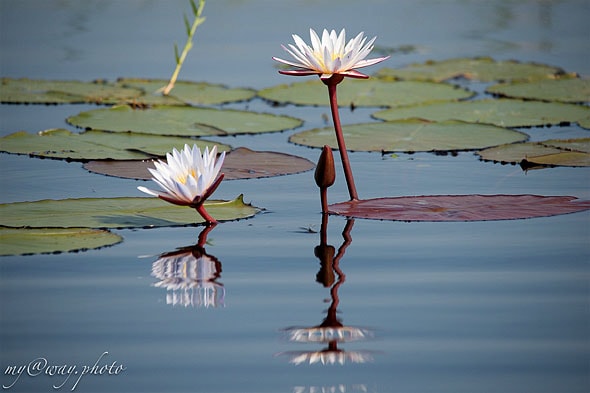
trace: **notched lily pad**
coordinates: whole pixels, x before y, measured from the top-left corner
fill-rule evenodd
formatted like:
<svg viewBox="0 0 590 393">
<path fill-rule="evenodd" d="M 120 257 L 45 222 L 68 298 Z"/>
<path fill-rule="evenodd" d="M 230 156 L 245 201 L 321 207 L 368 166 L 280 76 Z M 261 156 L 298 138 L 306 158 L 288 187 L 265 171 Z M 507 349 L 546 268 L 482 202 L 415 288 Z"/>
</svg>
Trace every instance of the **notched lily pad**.
<svg viewBox="0 0 590 393">
<path fill-rule="evenodd" d="M 17 154 L 26 154 L 37 157 L 82 161 L 102 159 L 125 160 L 133 159 L 138 160 L 156 157 L 163 157 L 174 147 L 180 150 L 186 144 L 196 144 L 203 150 L 207 145 L 210 149 L 216 144 L 219 151 L 228 151 L 232 148 L 227 145 L 200 139 L 142 134 L 136 133 L 112 133 L 100 131 L 89 131 L 78 134 L 65 129 L 52 129 L 33 134 L 21 131 L 0 138 L 0 151 Z"/>
<path fill-rule="evenodd" d="M 585 103 L 590 102 L 590 80 L 578 78 L 562 78 L 553 80 L 541 80 L 530 82 L 508 83 L 497 84 L 487 88 L 486 92 L 497 96 L 546 101 L 555 101 L 573 103 Z"/>
<path fill-rule="evenodd" d="M 217 105 L 232 102 L 249 100 L 256 95 L 256 91 L 252 89 L 242 88 L 230 88 L 224 85 L 203 82 L 177 81 L 173 89 L 168 96 L 163 96 L 159 90 L 168 84 L 168 80 L 129 78 L 118 78 L 117 85 L 123 87 L 130 87 L 136 89 L 140 89 L 146 93 L 135 100 L 133 103 L 147 105 L 182 105 L 186 104 L 197 105 Z"/>
<path fill-rule="evenodd" d="M 535 142 L 519 143 L 499 146 L 483 150 L 476 153 L 484 160 L 505 163 L 519 164 L 525 169 L 540 166 L 590 166 L 590 138 L 579 138 L 581 139 L 558 140 L 551 140 L 539 142 Z"/>
<path fill-rule="evenodd" d="M 488 99 L 474 101 L 438 103 L 400 108 L 392 108 L 377 112 L 372 115 L 376 118 L 389 121 L 402 119 L 419 118 L 432 121 L 459 120 L 475 123 L 486 123 L 504 127 L 527 127 L 565 124 L 576 122 L 584 128 L 590 128 L 590 108 L 578 105 L 554 102 L 525 101 L 512 99 Z"/>
<path fill-rule="evenodd" d="M 0 84 L 0 103 L 35 104 L 62 104 L 85 103 L 108 104 L 115 104 L 135 99 L 143 94 L 142 90 L 136 88 L 116 86 L 102 81 L 87 82 L 75 81 L 39 80 L 2 78 Z"/>
<path fill-rule="evenodd" d="M 508 143 L 524 141 L 529 137 L 525 134 L 517 131 L 491 125 L 469 123 L 458 121 L 430 122 L 417 119 L 386 122 L 375 122 L 342 126 L 343 132 L 348 150 L 359 151 L 396 152 L 419 152 L 473 150 Z M 337 144 L 333 128 L 327 128 L 307 130 L 293 135 L 289 138 L 290 142 L 307 146 L 320 148 L 327 144 L 336 150 Z"/>
<path fill-rule="evenodd" d="M 467 221 L 508 220 L 551 216 L 578 212 L 590 209 L 590 201 L 580 200 L 571 196 L 508 195 L 435 195 L 431 196 L 412 196 L 384 198 L 350 201 L 329 205 L 329 213 L 349 217 L 384 220 L 405 221 L 433 221 L 444 222 Z"/>
<path fill-rule="evenodd" d="M 9 203 L 0 205 L 0 225 L 8 227 L 46 228 L 71 228 L 75 227 L 98 228 L 138 228 L 191 225 L 205 222 L 197 212 L 187 207 L 173 205 L 156 198 L 144 198 L 122 197 L 120 198 L 88 198 Z M 210 200 L 205 203 L 206 210 L 219 221 L 228 221 L 252 217 L 261 210 L 257 207 L 245 203 L 241 194 L 236 199 L 229 201 Z"/>
<path fill-rule="evenodd" d="M 313 168 L 315 164 L 304 158 L 277 152 L 255 151 L 242 147 L 231 151 L 227 154 L 221 171 L 225 174 L 224 180 L 260 178 L 292 174 L 307 171 Z M 92 172 L 117 177 L 147 180 L 153 178 L 147 168 L 154 168 L 153 160 L 144 160 L 142 161 L 92 161 L 85 164 L 84 168 Z"/>
<path fill-rule="evenodd" d="M 242 134 L 251 134 L 281 131 L 298 127 L 302 124 L 302 120 L 286 116 L 235 110 L 226 110 L 185 106 L 161 106 L 145 109 L 134 109 L 126 104 L 113 107 L 87 111 L 68 118 L 67 122 L 79 128 L 117 132 L 133 132 L 149 134 L 183 136 L 208 136 L 215 135 L 220 136 Z"/>
<path fill-rule="evenodd" d="M 45 253 L 58 253 L 65 252 L 82 251 L 109 246 L 119 243 L 124 239 L 121 236 L 105 230 L 85 228 L 4 228 L 0 227 L 0 256 L 17 255 L 23 255 Z"/>
<path fill-rule="evenodd" d="M 342 106 L 361 106 L 394 107 L 429 102 L 450 101 L 470 98 L 475 93 L 450 84 L 412 81 L 386 81 L 377 79 L 361 80 L 348 79 L 338 85 L 338 103 Z M 298 105 L 314 105 L 318 106 L 329 105 L 329 99 L 326 87 L 315 78 L 304 82 L 296 82 L 289 85 L 284 84 L 261 90 L 258 95 L 267 100 L 281 104 L 292 103 Z"/>
<path fill-rule="evenodd" d="M 479 58 L 457 58 L 440 61 L 429 61 L 425 63 L 413 64 L 400 69 L 382 68 L 374 75 L 380 78 L 391 79 L 442 81 L 462 77 L 467 79 L 485 82 L 498 81 L 531 80 L 549 78 L 553 78 L 564 73 L 562 69 L 545 65 L 532 63 L 525 63 L 514 61 L 496 61 L 488 57 Z"/>
</svg>

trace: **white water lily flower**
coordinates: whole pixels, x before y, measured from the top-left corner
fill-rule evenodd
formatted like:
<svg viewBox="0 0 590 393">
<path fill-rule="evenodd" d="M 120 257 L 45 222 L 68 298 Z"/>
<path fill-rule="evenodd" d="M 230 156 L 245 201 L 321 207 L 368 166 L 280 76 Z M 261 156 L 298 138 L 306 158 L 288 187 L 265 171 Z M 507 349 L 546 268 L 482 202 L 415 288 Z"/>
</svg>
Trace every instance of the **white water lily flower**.
<svg viewBox="0 0 590 393">
<path fill-rule="evenodd" d="M 293 35 L 295 45 L 289 43 L 289 47 L 282 46 L 296 61 L 289 61 L 274 57 L 272 58 L 277 61 L 301 69 L 297 70 L 279 70 L 282 74 L 298 76 L 318 74 L 322 80 L 328 79 L 335 75 L 339 75 L 356 78 L 368 78 L 368 76 L 355 70 L 357 69 L 373 65 L 389 58 L 389 56 L 372 59 L 364 59 L 372 50 L 376 36 L 367 42 L 363 31 L 346 44 L 346 34 L 344 28 L 338 35 L 334 29 L 330 33 L 324 28 L 321 40 L 314 30 L 310 28 L 311 46 L 307 45 L 298 35 Z"/>
<path fill-rule="evenodd" d="M 217 177 L 222 166 L 225 156 L 223 151 L 217 161 L 217 145 L 210 150 L 206 147 L 203 155 L 197 145 L 190 146 L 186 145 L 180 152 L 176 148 L 165 156 L 168 160 L 155 162 L 155 169 L 148 168 L 153 177 L 152 179 L 162 188 L 163 192 L 155 191 L 142 186 L 136 187 L 141 191 L 160 198 L 173 204 L 193 207 L 197 208 L 213 193 L 223 178 L 223 174 Z"/>
</svg>

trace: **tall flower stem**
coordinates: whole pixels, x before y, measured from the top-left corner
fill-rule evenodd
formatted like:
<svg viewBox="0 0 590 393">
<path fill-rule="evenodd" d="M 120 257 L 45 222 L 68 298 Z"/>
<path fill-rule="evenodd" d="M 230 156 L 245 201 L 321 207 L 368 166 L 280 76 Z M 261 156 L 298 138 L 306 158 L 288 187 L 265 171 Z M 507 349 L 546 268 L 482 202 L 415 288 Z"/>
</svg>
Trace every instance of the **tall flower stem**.
<svg viewBox="0 0 590 393">
<path fill-rule="evenodd" d="M 343 76 L 339 75 L 333 75 L 330 79 L 323 81 L 328 87 L 332 117 L 336 135 L 340 155 L 343 167 L 346 182 L 351 200 L 358 200 L 359 198 L 357 193 L 345 143 L 342 131 L 337 100 L 337 84 L 342 81 Z"/>
</svg>

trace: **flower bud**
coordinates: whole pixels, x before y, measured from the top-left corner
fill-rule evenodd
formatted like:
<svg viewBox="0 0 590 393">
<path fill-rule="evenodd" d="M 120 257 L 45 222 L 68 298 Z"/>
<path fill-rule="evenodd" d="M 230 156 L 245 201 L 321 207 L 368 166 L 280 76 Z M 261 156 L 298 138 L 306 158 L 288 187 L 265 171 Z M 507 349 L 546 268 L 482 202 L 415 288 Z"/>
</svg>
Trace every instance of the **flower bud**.
<svg viewBox="0 0 590 393">
<path fill-rule="evenodd" d="M 335 181 L 335 169 L 334 160 L 331 148 L 325 144 L 323 149 L 318 161 L 315 172 L 314 176 L 316 183 L 320 189 L 325 189 L 333 185 Z"/>
</svg>

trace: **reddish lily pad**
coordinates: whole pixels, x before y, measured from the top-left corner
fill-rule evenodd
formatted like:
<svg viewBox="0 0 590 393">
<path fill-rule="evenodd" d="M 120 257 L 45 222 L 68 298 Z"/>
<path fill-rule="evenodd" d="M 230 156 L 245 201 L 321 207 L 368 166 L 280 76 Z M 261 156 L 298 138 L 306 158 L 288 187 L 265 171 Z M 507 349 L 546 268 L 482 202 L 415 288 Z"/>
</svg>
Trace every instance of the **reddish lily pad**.
<svg viewBox="0 0 590 393">
<path fill-rule="evenodd" d="M 285 175 L 308 171 L 314 167 L 314 163 L 304 158 L 277 152 L 255 151 L 242 147 L 231 151 L 226 156 L 222 169 L 225 175 L 224 180 L 259 178 Z M 135 161 L 102 161 L 91 161 L 84 165 L 85 169 L 95 173 L 118 177 L 148 180 L 152 177 L 147 168 L 154 168 L 153 160 Z"/>
<path fill-rule="evenodd" d="M 413 196 L 395 197 L 350 201 L 329 205 L 329 213 L 349 217 L 384 220 L 407 221 L 452 222 L 467 221 L 509 220 L 551 216 L 590 210 L 590 201 L 580 200 L 571 196 L 508 195 L 434 195 L 430 196 Z"/>
</svg>

